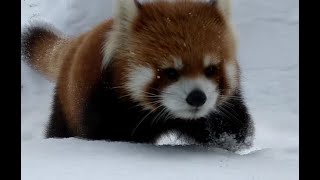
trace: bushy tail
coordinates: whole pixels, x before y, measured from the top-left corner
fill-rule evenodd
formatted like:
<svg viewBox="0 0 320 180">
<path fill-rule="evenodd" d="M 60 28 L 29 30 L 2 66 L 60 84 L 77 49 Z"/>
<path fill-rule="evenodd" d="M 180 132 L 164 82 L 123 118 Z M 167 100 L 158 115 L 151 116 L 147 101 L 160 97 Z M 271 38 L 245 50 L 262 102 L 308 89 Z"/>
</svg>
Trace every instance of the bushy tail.
<svg viewBox="0 0 320 180">
<path fill-rule="evenodd" d="M 34 69 L 38 71 L 45 76 L 48 80 L 52 81 L 56 81 L 58 77 L 60 68 L 64 59 L 60 57 L 63 53 L 64 48 L 68 43 L 67 39 L 64 38 L 60 32 L 59 32 L 53 27 L 48 24 L 44 23 L 36 23 L 38 24 L 31 25 L 25 28 L 22 33 L 21 45 L 22 51 L 22 59 L 29 65 Z"/>
</svg>

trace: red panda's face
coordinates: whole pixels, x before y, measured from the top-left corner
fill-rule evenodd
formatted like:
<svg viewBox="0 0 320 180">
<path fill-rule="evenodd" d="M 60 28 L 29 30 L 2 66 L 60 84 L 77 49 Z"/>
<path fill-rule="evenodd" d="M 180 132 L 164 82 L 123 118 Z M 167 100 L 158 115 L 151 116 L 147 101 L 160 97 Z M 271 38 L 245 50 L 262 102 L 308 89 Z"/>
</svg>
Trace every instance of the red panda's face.
<svg viewBox="0 0 320 180">
<path fill-rule="evenodd" d="M 153 111 L 158 109 L 162 109 L 162 115 L 169 117 L 188 119 L 195 119 L 205 117 L 211 113 L 227 98 L 237 89 L 239 82 L 239 74 L 238 67 L 235 57 L 235 43 L 231 28 L 226 19 L 216 7 L 203 3 L 178 3 L 174 4 L 166 3 L 159 3 L 155 4 L 147 4 L 139 11 L 139 15 L 135 19 L 131 26 L 126 44 L 121 52 L 120 59 L 117 64 L 121 67 L 122 84 L 132 100 L 137 101 L 143 108 Z"/>
</svg>

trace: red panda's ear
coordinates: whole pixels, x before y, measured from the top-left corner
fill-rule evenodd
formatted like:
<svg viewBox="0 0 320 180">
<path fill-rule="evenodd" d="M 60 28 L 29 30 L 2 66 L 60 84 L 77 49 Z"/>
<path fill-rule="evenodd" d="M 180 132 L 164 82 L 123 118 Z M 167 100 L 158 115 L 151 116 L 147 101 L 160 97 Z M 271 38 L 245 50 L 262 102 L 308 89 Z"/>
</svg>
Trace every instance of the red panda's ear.
<svg viewBox="0 0 320 180">
<path fill-rule="evenodd" d="M 128 29 L 133 20 L 134 19 L 138 16 L 139 12 L 142 7 L 142 4 L 138 1 L 140 0 L 117 0 L 116 3 L 116 5 L 114 11 L 114 20 L 116 24 L 117 22 L 119 26 L 122 26 L 121 29 Z"/>
<path fill-rule="evenodd" d="M 213 5 L 216 4 L 217 0 L 209 0 L 209 4 Z"/>
<path fill-rule="evenodd" d="M 231 18 L 231 0 L 209 0 L 209 3 L 212 5 L 214 5 L 218 7 L 218 8 L 223 14 L 227 19 Z"/>
<path fill-rule="evenodd" d="M 140 9 L 142 8 L 142 4 L 138 1 L 140 0 L 134 0 L 134 2 L 137 8 Z"/>
<path fill-rule="evenodd" d="M 125 45 L 128 38 L 128 35 L 132 27 L 134 20 L 138 15 L 139 17 L 139 13 L 142 7 L 142 4 L 138 1 L 140 0 L 116 0 L 115 5 L 113 10 L 114 12 L 112 29 L 113 30 L 108 33 L 108 40 L 105 44 L 104 53 L 104 58 L 102 64 L 102 69 L 105 69 L 112 60 L 113 57 L 116 52 L 121 48 L 124 43 Z"/>
</svg>

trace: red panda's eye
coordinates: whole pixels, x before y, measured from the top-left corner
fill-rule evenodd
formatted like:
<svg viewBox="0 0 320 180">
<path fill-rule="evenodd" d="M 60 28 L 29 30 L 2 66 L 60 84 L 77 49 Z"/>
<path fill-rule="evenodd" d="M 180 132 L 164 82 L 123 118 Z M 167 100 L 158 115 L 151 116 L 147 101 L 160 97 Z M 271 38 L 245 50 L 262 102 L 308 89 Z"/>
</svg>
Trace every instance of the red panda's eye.
<svg viewBox="0 0 320 180">
<path fill-rule="evenodd" d="M 217 67 L 215 66 L 210 66 L 206 68 L 204 73 L 206 73 L 204 74 L 208 77 L 211 77 L 215 75 L 217 71 Z"/>
<path fill-rule="evenodd" d="M 179 77 L 179 73 L 176 69 L 172 68 L 167 68 L 169 69 L 165 69 L 164 71 L 168 79 L 173 80 L 177 80 Z"/>
</svg>

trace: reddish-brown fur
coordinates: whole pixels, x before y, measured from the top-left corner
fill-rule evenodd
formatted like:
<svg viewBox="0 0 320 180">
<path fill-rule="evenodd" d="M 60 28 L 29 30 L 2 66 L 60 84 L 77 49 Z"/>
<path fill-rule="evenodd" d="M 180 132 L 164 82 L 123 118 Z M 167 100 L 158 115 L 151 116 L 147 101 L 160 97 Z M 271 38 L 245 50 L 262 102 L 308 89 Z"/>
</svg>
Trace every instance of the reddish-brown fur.
<svg viewBox="0 0 320 180">
<path fill-rule="evenodd" d="M 93 86 L 100 80 L 101 70 L 101 63 L 103 55 L 102 52 L 102 47 L 105 40 L 106 35 L 106 31 L 111 28 L 112 21 L 108 21 L 101 24 L 89 32 L 77 39 L 73 40 L 69 47 L 70 51 L 66 54 L 63 66 L 58 81 L 57 90 L 61 97 L 60 101 L 65 103 L 63 105 L 69 120 L 69 125 L 74 132 L 72 133 L 77 134 L 81 132 L 81 128 L 78 122 L 81 118 L 83 103 L 87 100 L 84 98 L 88 97 L 88 93 Z"/>
</svg>

